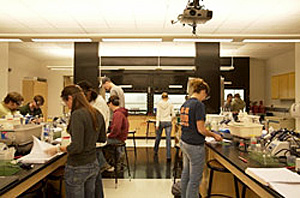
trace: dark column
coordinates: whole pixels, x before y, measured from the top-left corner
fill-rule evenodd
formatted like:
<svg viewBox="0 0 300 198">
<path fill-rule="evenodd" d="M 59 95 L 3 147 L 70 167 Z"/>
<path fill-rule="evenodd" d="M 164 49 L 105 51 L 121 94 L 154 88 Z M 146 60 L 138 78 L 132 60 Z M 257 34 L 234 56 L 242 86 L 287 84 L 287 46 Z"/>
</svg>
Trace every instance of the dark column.
<svg viewBox="0 0 300 198">
<path fill-rule="evenodd" d="M 99 64 L 98 51 L 99 43 L 97 42 L 91 42 L 85 43 L 79 42 L 74 44 L 74 82 L 75 84 L 83 80 L 87 80 L 91 83 L 93 84 L 94 88 L 98 88 L 98 80 L 99 72 L 98 68 Z"/>
<path fill-rule="evenodd" d="M 203 79 L 209 84 L 210 88 L 210 94 L 211 98 L 207 101 L 205 101 L 206 109 L 207 109 L 207 113 L 219 113 L 221 104 L 220 103 L 221 92 L 220 89 L 220 60 L 219 53 L 220 55 L 219 47 L 219 43 L 195 43 L 196 51 L 195 63 L 196 69 L 195 76 Z"/>
</svg>

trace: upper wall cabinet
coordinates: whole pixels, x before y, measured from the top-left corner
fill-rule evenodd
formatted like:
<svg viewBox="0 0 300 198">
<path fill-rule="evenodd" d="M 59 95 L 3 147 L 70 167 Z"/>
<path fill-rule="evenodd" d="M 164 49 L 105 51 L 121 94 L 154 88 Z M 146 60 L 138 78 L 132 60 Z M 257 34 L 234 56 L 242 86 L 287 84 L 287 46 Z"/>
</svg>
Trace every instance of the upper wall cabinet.
<svg viewBox="0 0 300 198">
<path fill-rule="evenodd" d="M 272 76 L 271 83 L 272 95 L 272 99 L 294 99 L 295 97 L 295 73 L 293 72 L 294 73 L 289 73 L 280 75 Z"/>
</svg>

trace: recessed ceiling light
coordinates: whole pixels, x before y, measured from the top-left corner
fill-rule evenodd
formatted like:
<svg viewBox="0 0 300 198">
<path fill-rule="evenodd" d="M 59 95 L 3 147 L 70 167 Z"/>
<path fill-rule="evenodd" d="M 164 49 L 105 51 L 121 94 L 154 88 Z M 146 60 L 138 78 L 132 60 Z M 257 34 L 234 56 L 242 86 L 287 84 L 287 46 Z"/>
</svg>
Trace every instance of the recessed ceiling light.
<svg viewBox="0 0 300 198">
<path fill-rule="evenodd" d="M 243 42 L 259 43 L 289 43 L 300 42 L 300 39 L 244 39 Z"/>
<path fill-rule="evenodd" d="M 162 40 L 162 38 L 102 38 L 102 41 L 105 42 L 161 42 Z"/>
<path fill-rule="evenodd" d="M 174 38 L 173 41 L 176 42 L 231 42 L 234 40 L 232 39 L 206 39 L 202 38 L 204 39 L 200 39 L 184 38 Z"/>
<path fill-rule="evenodd" d="M 88 38 L 74 38 L 66 39 L 68 38 L 64 39 L 49 39 L 51 38 L 47 39 L 48 38 L 43 39 L 37 38 L 32 38 L 34 39 L 30 39 L 34 42 L 92 42 L 92 39 Z"/>
<path fill-rule="evenodd" d="M 11 38 L 0 38 L 0 42 L 22 42 L 22 40 L 21 39 Z"/>
</svg>

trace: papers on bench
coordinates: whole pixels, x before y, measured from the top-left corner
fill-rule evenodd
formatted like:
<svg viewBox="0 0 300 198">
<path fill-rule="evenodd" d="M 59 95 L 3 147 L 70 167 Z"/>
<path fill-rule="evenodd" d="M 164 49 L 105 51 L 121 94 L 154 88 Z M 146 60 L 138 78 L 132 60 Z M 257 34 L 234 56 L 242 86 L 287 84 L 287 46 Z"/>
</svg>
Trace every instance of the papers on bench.
<svg viewBox="0 0 300 198">
<path fill-rule="evenodd" d="M 292 198 L 297 197 L 300 193 L 300 175 L 289 170 L 285 168 L 247 168 L 245 172 L 252 177 L 261 183 L 265 185 L 269 186 L 279 193 L 285 197 L 290 197 Z"/>
<path fill-rule="evenodd" d="M 39 139 L 33 136 L 33 146 L 30 153 L 29 154 L 18 159 L 18 161 L 20 161 L 23 163 L 38 163 L 36 164 L 45 163 L 57 155 L 51 156 L 44 152 L 46 150 L 55 146 L 52 145 L 48 143 L 40 141 Z"/>
</svg>

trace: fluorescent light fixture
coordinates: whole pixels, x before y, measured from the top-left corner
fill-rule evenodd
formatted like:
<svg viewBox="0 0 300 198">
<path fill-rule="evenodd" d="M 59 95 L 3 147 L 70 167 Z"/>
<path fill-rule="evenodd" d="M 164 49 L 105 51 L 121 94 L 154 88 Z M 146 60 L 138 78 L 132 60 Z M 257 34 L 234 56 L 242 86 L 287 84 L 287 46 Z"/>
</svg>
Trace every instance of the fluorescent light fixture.
<svg viewBox="0 0 300 198">
<path fill-rule="evenodd" d="M 105 42 L 161 42 L 162 40 L 162 38 L 102 38 L 102 41 Z"/>
<path fill-rule="evenodd" d="M 300 42 L 300 39 L 244 39 L 243 42 L 256 43 L 291 43 Z"/>
<path fill-rule="evenodd" d="M 229 71 L 234 70 L 234 66 L 220 66 L 220 71 Z"/>
<path fill-rule="evenodd" d="M 160 66 L 158 67 L 157 65 L 153 66 L 103 66 L 102 64 L 101 68 L 99 65 L 99 69 L 104 70 L 187 70 L 191 71 L 195 70 L 195 66 Z"/>
<path fill-rule="evenodd" d="M 11 38 L 0 38 L 0 42 L 22 42 L 22 40 L 21 39 Z"/>
<path fill-rule="evenodd" d="M 232 82 L 230 81 L 224 81 L 224 85 L 232 85 Z"/>
<path fill-rule="evenodd" d="M 232 39 L 206 39 L 202 38 L 204 39 L 200 39 L 184 38 L 175 38 L 174 37 L 173 42 L 231 42 L 234 40 Z"/>
<path fill-rule="evenodd" d="M 134 86 L 130 85 L 118 85 L 119 87 L 124 88 L 132 88 Z"/>
<path fill-rule="evenodd" d="M 47 66 L 47 68 L 53 71 L 72 71 L 73 70 L 73 66 Z"/>
<path fill-rule="evenodd" d="M 178 88 L 179 89 L 184 87 L 181 85 L 169 85 L 169 88 L 176 88 L 174 89 Z"/>
<path fill-rule="evenodd" d="M 61 39 L 57 38 L 59 39 L 45 38 L 44 39 L 38 38 L 32 38 L 34 39 L 30 39 L 34 42 L 92 42 L 92 39 L 88 38 L 69 38 Z"/>
</svg>

